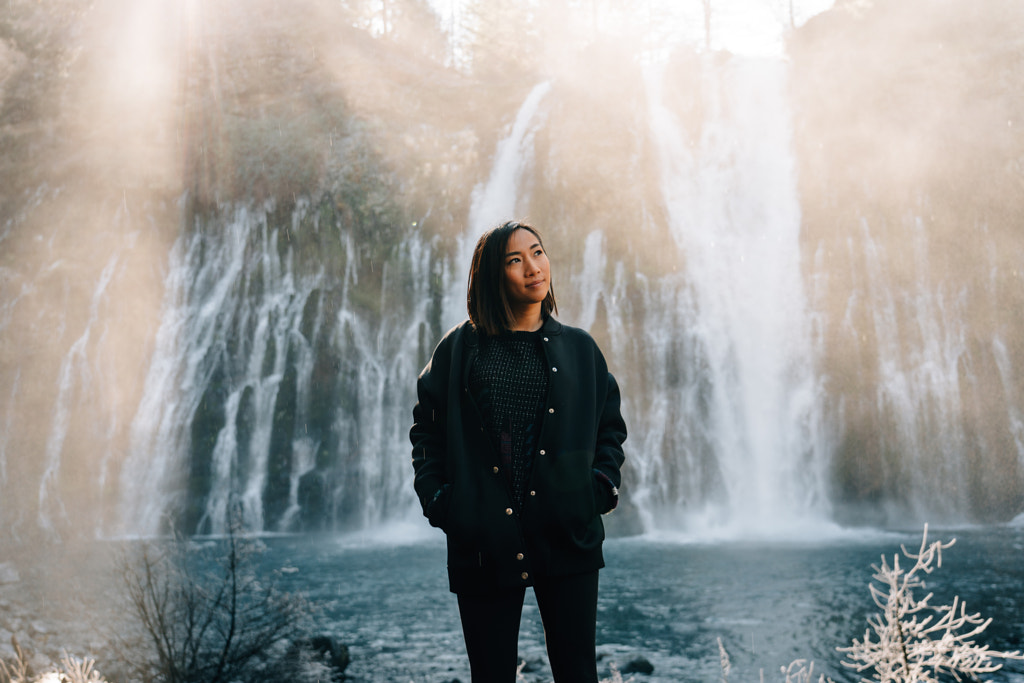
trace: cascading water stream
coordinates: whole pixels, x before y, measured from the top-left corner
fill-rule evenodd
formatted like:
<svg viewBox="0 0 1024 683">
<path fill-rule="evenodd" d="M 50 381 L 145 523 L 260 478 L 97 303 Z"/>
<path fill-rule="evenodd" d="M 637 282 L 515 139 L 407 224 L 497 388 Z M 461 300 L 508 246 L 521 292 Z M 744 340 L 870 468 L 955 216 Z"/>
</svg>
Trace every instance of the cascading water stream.
<svg viewBox="0 0 1024 683">
<path fill-rule="evenodd" d="M 907 494 L 903 506 L 916 515 L 955 519 L 957 511 L 969 508 L 967 489 L 955 483 L 968 479 L 962 454 L 970 449 L 962 421 L 961 379 L 974 382 L 970 368 L 961 363 L 967 355 L 967 331 L 962 325 L 967 313 L 962 296 L 932 287 L 928 261 L 928 238 L 920 217 L 910 217 L 904 227 L 911 241 L 912 259 L 902 258 L 898 269 L 889 260 L 893 257 L 879 242 L 867 220 L 862 218 L 860 243 L 864 245 L 865 279 L 862 290 L 870 301 L 879 363 L 876 401 L 897 428 L 883 436 L 892 451 L 903 454 L 897 462 L 884 462 L 886 479 L 898 482 Z M 907 280 L 916 284 L 898 300 L 892 277 L 907 277 L 907 267 L 915 274 Z"/>
<path fill-rule="evenodd" d="M 345 511 L 351 519 L 349 526 L 360 529 L 419 515 L 419 506 L 410 483 L 411 472 L 408 433 L 415 396 L 416 377 L 421 369 L 422 331 L 429 326 L 431 298 L 428 283 L 435 274 L 431 249 L 416 236 L 412 236 L 401 244 L 401 257 L 383 266 L 383 282 L 380 298 L 381 309 L 387 312 L 379 326 L 370 325 L 358 315 L 352 306 L 343 304 L 338 313 L 331 344 L 339 358 L 352 357 L 359 364 L 341 378 L 353 380 L 353 394 L 357 399 L 349 410 L 338 410 L 335 420 L 340 448 L 352 454 L 350 459 L 344 459 L 336 466 L 339 483 L 333 493 L 333 509 Z M 346 288 L 356 285 L 355 275 L 346 275 Z"/>
<path fill-rule="evenodd" d="M 5 420 L 2 432 L 0 435 L 0 488 L 6 487 L 8 480 L 7 457 L 7 451 L 9 439 L 9 435 L 12 430 L 14 419 L 14 405 L 18 392 L 20 381 L 20 374 L 16 374 L 11 384 L 9 395 L 7 397 L 7 404 L 4 412 Z M 0 506 L 0 515 L 6 511 Z"/>
<path fill-rule="evenodd" d="M 75 400 L 80 392 L 76 392 L 77 386 L 89 386 L 91 382 L 88 348 L 99 321 L 99 310 L 108 287 L 117 268 L 119 255 L 115 253 L 103 269 L 91 300 L 88 321 L 83 332 L 71 346 L 62 362 L 59 374 L 58 389 L 51 428 L 46 444 L 45 466 L 39 487 L 38 502 L 38 523 L 41 529 L 51 533 L 55 532 L 55 522 L 63 520 L 67 514 L 56 486 L 61 467 L 61 457 L 71 414 L 75 407 Z"/>
<path fill-rule="evenodd" d="M 686 458 L 707 448 L 718 472 L 700 474 L 708 457 L 697 457 L 696 467 L 674 469 L 675 477 L 706 478 L 720 490 L 713 494 L 695 491 L 684 481 L 663 481 L 664 466 L 640 466 L 639 499 L 660 507 L 677 505 L 689 532 L 702 526 L 732 534 L 791 533 L 795 525 L 819 522 L 827 512 L 825 496 L 826 444 L 823 439 L 820 386 L 814 374 L 816 350 L 812 342 L 800 266 L 800 215 L 785 93 L 785 66 L 779 62 L 734 59 L 724 66 L 704 68 L 705 107 L 702 131 L 686 130 L 662 100 L 660 75 L 652 73 L 647 78 L 651 135 L 658 143 L 662 194 L 668 214 L 668 226 L 682 263 L 682 279 L 649 289 L 647 310 L 664 311 L 668 319 L 650 326 L 659 329 L 653 347 L 679 347 L 652 353 L 652 362 L 670 352 L 677 359 L 689 357 L 688 381 L 678 388 L 654 387 L 679 393 L 655 397 L 647 425 L 667 421 L 662 454 Z M 675 401 L 698 409 L 684 411 L 674 426 L 666 412 Z M 703 506 L 684 499 L 684 495 L 700 495 Z M 684 424 L 704 418 L 707 425 Z M 656 526 L 669 520 L 652 519 Z"/>
<path fill-rule="evenodd" d="M 993 355 L 998 368 L 1003 392 L 1014 400 L 1015 387 L 1011 370 L 1012 366 L 1005 343 L 997 337 L 993 342 Z M 1024 466 L 1024 415 L 1018 406 L 1020 405 L 1018 401 L 1013 401 L 1008 404 L 1010 429 L 1012 437 L 1020 462 Z"/>
<path fill-rule="evenodd" d="M 263 529 L 262 494 L 274 404 L 283 369 L 288 338 L 297 327 L 305 298 L 317 282 L 314 278 L 297 286 L 287 265 L 278 263 L 277 234 L 241 208 L 216 236 L 197 231 L 179 239 L 172 252 L 164 311 L 142 401 L 132 425 L 132 448 L 122 471 L 123 519 L 133 524 L 129 531 L 145 534 L 157 533 L 169 508 L 183 503 L 182 475 L 187 471 L 192 435 L 188 430 L 212 382 L 224 383 L 213 376 L 229 364 L 245 378 L 226 398 L 223 423 L 213 447 L 210 489 L 201 517 L 207 531 L 224 532 L 230 493 L 238 494 L 246 528 Z M 245 477 L 238 470 L 236 429 L 241 393 L 249 388 L 256 418 L 250 448 L 251 465 Z M 258 230 L 259 249 L 247 268 L 247 248 L 252 230 Z M 229 340 L 239 343 L 235 357 L 226 357 Z M 256 293 L 255 310 L 242 295 Z M 268 354 L 267 345 L 271 341 L 283 343 Z M 252 335 L 231 339 L 252 327 Z M 263 292 L 250 292 L 260 286 Z"/>
</svg>

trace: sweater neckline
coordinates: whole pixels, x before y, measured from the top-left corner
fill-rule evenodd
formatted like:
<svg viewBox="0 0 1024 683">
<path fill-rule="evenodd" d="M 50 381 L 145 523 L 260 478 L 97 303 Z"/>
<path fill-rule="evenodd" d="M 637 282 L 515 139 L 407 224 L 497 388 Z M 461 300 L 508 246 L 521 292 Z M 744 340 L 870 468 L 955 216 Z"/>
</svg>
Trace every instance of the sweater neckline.
<svg viewBox="0 0 1024 683">
<path fill-rule="evenodd" d="M 509 330 L 503 332 L 496 338 L 503 339 L 517 340 L 530 339 L 539 336 L 542 332 L 543 327 L 539 329 L 531 331 Z"/>
</svg>

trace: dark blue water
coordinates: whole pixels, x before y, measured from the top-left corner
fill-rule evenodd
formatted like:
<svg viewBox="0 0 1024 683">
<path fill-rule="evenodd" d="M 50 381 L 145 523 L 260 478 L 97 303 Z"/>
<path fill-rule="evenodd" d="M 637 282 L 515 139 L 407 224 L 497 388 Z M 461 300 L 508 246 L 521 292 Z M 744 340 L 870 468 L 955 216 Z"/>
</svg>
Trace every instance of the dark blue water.
<svg viewBox="0 0 1024 683">
<path fill-rule="evenodd" d="M 635 682 L 719 681 L 721 674 L 717 641 L 720 637 L 732 661 L 731 683 L 766 681 L 781 681 L 780 668 L 799 658 L 815 661 L 815 669 L 839 681 L 856 681 L 858 677 L 840 665 L 843 656 L 834 649 L 864 635 L 867 615 L 876 612 L 868 591 L 872 565 L 899 552 L 901 542 L 916 550 L 921 533 L 873 534 L 802 544 L 715 543 L 665 543 L 642 538 L 610 540 L 606 545 L 607 568 L 601 571 L 598 638 L 604 676 L 610 661 L 621 667 L 639 654 L 655 665 L 652 676 L 635 675 Z M 269 539 L 266 561 L 288 569 L 288 588 L 304 593 L 320 610 L 320 629 L 349 645 L 353 659 L 348 671 L 354 681 L 469 681 L 455 599 L 447 590 L 443 540 L 397 545 L 367 544 L 334 537 Z M 931 604 L 948 604 L 956 594 L 966 601 L 967 609 L 994 620 L 978 640 L 996 650 L 1024 650 L 1024 530 L 1018 526 L 948 530 L 930 529 L 929 539 L 958 541 L 943 553 L 943 565 L 928 578 L 928 590 L 936 594 Z M 532 593 L 528 593 L 520 639 L 520 657 L 544 660 L 543 633 Z M 1008 683 L 1024 683 L 1024 661 L 1008 661 L 1004 669 L 986 679 Z M 524 675 L 527 681 L 550 681 L 546 668 Z"/>
</svg>

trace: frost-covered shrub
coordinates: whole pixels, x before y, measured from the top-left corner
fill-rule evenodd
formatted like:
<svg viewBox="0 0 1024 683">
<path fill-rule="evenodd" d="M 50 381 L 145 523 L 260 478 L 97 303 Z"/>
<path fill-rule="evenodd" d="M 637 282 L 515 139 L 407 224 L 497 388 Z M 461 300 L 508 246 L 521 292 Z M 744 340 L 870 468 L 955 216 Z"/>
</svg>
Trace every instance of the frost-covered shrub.
<svg viewBox="0 0 1024 683">
<path fill-rule="evenodd" d="M 872 672 L 870 678 L 861 678 L 862 683 L 937 683 L 950 680 L 980 680 L 980 674 L 995 672 L 1003 666 L 999 659 L 1024 659 L 1019 651 L 1001 652 L 977 643 L 975 639 L 987 629 L 992 619 L 983 619 L 979 613 L 967 613 L 965 604 L 955 595 L 951 605 L 932 606 L 932 592 L 918 598 L 914 591 L 926 588 L 924 576 L 941 566 L 941 553 L 956 541 L 928 543 L 928 529 L 926 524 L 920 548 L 914 554 L 901 545 L 902 556 L 914 562 L 910 569 L 902 569 L 899 555 L 895 553 L 891 566 L 883 555 L 880 565 L 872 565 L 874 583 L 868 584 L 872 599 L 882 612 L 868 617 L 869 627 L 861 640 L 854 639 L 851 646 L 836 648 L 847 655 L 843 665 L 859 673 Z M 799 658 L 780 669 L 786 683 L 814 683 L 814 663 Z M 728 683 L 730 668 L 728 653 L 718 639 L 723 683 Z M 816 683 L 835 683 L 829 678 L 819 673 Z"/>
<path fill-rule="evenodd" d="M 846 654 L 844 665 L 858 672 L 872 671 L 871 678 L 861 678 L 868 683 L 937 683 L 941 677 L 951 677 L 958 681 L 968 678 L 974 680 L 981 674 L 995 672 L 1003 666 L 998 659 L 1023 659 L 1020 652 L 999 652 L 974 641 L 991 624 L 991 619 L 983 619 L 979 613 L 968 613 L 965 604 L 956 596 L 951 605 L 934 606 L 930 604 L 932 592 L 919 598 L 914 591 L 926 589 L 924 576 L 941 566 L 941 553 L 956 541 L 928 543 L 928 530 L 926 525 L 918 553 L 911 553 L 902 545 L 902 554 L 914 563 L 909 570 L 901 568 L 899 555 L 895 553 L 891 566 L 883 555 L 880 565 L 873 565 L 873 579 L 881 585 L 869 584 L 873 601 L 883 611 L 868 618 L 869 627 L 861 640 L 854 639 L 851 646 L 838 649 Z"/>
<path fill-rule="evenodd" d="M 62 654 L 60 665 L 37 676 L 32 676 L 24 653 L 18 644 L 16 639 L 12 638 L 12 642 L 17 656 L 13 662 L 9 663 L 0 660 L 0 683 L 108 683 L 95 668 L 95 661 L 89 658 L 79 659 L 67 653 Z"/>
</svg>

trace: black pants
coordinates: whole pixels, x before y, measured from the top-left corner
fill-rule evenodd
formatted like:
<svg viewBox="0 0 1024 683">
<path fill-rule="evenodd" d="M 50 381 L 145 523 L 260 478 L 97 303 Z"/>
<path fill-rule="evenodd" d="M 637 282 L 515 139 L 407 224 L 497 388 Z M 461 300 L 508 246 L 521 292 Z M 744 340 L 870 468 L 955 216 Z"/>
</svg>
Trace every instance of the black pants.
<svg viewBox="0 0 1024 683">
<path fill-rule="evenodd" d="M 536 580 L 534 588 L 543 624 L 547 651 L 555 683 L 597 683 L 596 652 L 596 614 L 598 586 L 597 570 L 588 573 Z M 518 637 L 525 592 L 525 587 L 481 595 L 458 594 L 458 601 L 473 683 L 514 683 L 518 664 Z"/>
</svg>

